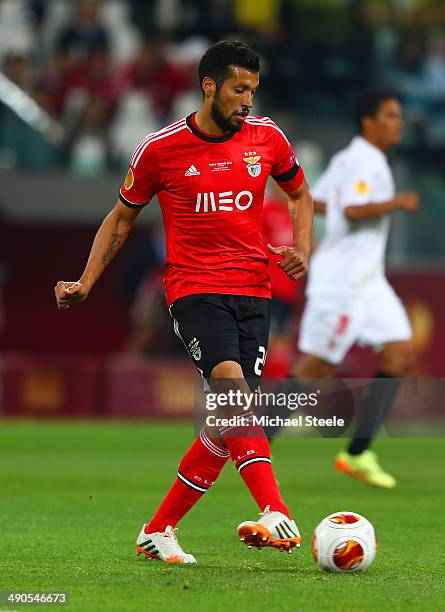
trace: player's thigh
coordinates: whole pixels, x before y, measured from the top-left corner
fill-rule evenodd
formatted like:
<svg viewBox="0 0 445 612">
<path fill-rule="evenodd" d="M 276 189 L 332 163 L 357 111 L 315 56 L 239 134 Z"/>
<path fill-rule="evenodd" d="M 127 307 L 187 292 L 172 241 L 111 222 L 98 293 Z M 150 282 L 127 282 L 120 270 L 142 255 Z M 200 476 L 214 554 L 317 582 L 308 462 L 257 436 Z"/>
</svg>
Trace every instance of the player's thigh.
<svg viewBox="0 0 445 612">
<path fill-rule="evenodd" d="M 240 363 L 240 358 L 237 323 L 232 314 L 218 294 L 197 294 L 179 298 L 170 307 L 170 313 L 173 319 L 174 331 L 183 343 L 195 366 L 204 378 L 208 379 L 214 367 L 223 362 L 235 362 Z"/>
<path fill-rule="evenodd" d="M 381 283 L 367 303 L 367 311 L 366 318 L 360 333 L 359 342 L 373 346 L 380 350 L 383 345 L 388 343 L 411 340 L 412 336 L 411 326 L 405 309 L 400 299 L 390 285 L 386 281 Z"/>
<path fill-rule="evenodd" d="M 237 310 L 238 320 L 239 342 L 242 370 L 247 381 L 251 388 L 256 388 L 261 378 L 263 368 L 265 363 L 268 346 L 269 337 L 270 315 L 270 300 L 265 298 L 240 296 L 240 306 Z"/>
<path fill-rule="evenodd" d="M 310 297 L 306 304 L 301 322 L 298 345 L 299 350 L 306 354 L 312 355 L 333 365 L 339 364 L 356 340 L 364 318 L 364 310 L 360 301 L 348 297 L 336 296 L 335 298 L 317 297 Z"/>
</svg>

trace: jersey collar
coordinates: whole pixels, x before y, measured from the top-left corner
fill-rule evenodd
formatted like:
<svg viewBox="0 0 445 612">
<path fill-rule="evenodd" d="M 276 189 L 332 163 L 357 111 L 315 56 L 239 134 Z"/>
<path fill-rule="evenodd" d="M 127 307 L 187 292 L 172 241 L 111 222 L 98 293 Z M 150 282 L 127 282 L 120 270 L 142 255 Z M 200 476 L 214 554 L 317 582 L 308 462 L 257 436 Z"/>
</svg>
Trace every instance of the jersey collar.
<svg viewBox="0 0 445 612">
<path fill-rule="evenodd" d="M 235 133 L 231 132 L 226 132 L 228 133 L 219 136 L 215 136 L 207 133 L 200 130 L 196 123 L 195 119 L 196 111 L 186 117 L 186 122 L 188 127 L 194 135 L 203 140 L 207 142 L 214 143 L 220 143 L 225 142 L 232 138 Z"/>
<path fill-rule="evenodd" d="M 377 147 L 368 141 L 367 139 L 360 135 L 356 135 L 352 140 L 352 143 L 368 151 L 368 152 L 385 160 L 387 160 L 387 156 Z"/>
</svg>

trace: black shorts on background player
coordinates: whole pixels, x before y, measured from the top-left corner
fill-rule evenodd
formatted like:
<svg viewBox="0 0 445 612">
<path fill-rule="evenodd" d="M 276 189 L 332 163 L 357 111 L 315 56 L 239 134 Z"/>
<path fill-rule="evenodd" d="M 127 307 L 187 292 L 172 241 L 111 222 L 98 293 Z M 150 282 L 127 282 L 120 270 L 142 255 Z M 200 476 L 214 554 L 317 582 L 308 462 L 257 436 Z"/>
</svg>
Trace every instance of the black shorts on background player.
<svg viewBox="0 0 445 612">
<path fill-rule="evenodd" d="M 185 346 L 196 367 L 205 379 L 209 378 L 214 367 L 223 361 L 234 361 L 240 364 L 243 371 L 244 378 L 258 384 L 265 361 L 268 343 L 270 314 L 270 300 L 265 298 L 237 295 L 205 293 L 181 297 L 170 306 L 170 313 L 174 321 L 174 330 Z"/>
</svg>

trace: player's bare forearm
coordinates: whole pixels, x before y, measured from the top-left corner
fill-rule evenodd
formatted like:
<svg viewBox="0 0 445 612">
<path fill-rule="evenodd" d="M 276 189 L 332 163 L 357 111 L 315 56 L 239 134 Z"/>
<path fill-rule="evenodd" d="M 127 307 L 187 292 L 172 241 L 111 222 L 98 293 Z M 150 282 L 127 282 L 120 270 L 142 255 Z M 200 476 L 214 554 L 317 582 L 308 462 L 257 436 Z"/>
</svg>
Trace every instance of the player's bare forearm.
<svg viewBox="0 0 445 612">
<path fill-rule="evenodd" d="M 59 281 L 54 288 L 58 309 L 66 309 L 75 304 L 85 300 L 94 284 L 122 246 L 129 234 L 140 209 L 130 209 L 118 201 L 113 209 L 104 220 L 95 236 L 84 272 L 78 281 Z"/>
<path fill-rule="evenodd" d="M 285 274 L 291 279 L 296 281 L 303 277 L 307 274 L 308 266 L 307 262 L 310 251 L 311 245 L 313 214 L 313 201 L 305 181 L 297 191 L 289 195 L 289 200 L 288 204 L 293 230 L 293 246 L 280 246 L 276 247 L 269 244 L 267 246 L 268 250 L 273 253 L 282 257 L 278 264 Z"/>
<path fill-rule="evenodd" d="M 311 245 L 313 218 L 313 200 L 305 180 L 298 190 L 289 196 L 288 206 L 292 223 L 293 235 L 293 246 L 295 250 L 301 253 L 307 258 L 309 256 Z"/>
<path fill-rule="evenodd" d="M 351 205 L 345 208 L 344 213 L 346 217 L 349 221 L 361 221 L 375 219 L 388 215 L 397 210 L 403 210 L 407 212 L 414 213 L 417 211 L 420 199 L 418 194 L 414 192 L 407 192 L 396 195 L 393 199 L 388 201 L 379 203 L 369 203 L 361 205 Z"/>
<path fill-rule="evenodd" d="M 94 239 L 85 269 L 79 281 L 89 290 L 95 283 L 123 245 L 132 229 L 135 220 L 139 212 L 139 209 L 130 209 L 118 201 L 115 206 L 105 218 L 98 230 Z"/>
<path fill-rule="evenodd" d="M 391 213 L 398 209 L 397 202 L 393 200 L 377 204 L 371 203 L 363 205 L 352 205 L 345 208 L 345 216 L 350 221 L 358 221 L 376 219 Z"/>
</svg>

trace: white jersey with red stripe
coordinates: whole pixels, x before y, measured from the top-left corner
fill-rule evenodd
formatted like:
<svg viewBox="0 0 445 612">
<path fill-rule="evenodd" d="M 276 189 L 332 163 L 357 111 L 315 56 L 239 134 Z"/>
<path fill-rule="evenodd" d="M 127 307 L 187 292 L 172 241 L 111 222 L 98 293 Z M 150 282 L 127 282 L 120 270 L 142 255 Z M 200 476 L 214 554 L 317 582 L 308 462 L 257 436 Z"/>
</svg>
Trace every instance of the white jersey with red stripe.
<svg viewBox="0 0 445 612">
<path fill-rule="evenodd" d="M 270 285 L 267 255 L 261 234 L 264 193 L 267 179 L 271 175 L 287 193 L 295 192 L 303 181 L 304 175 L 288 140 L 278 126 L 269 117 L 248 117 L 239 132 L 215 136 L 203 132 L 197 127 L 193 114 L 145 138 L 136 149 L 131 160 L 129 171 L 120 191 L 120 200 L 129 207 L 143 207 L 157 194 L 162 211 L 166 233 L 167 255 L 164 282 L 168 304 L 185 295 L 201 293 L 219 293 L 270 298 Z"/>
</svg>

